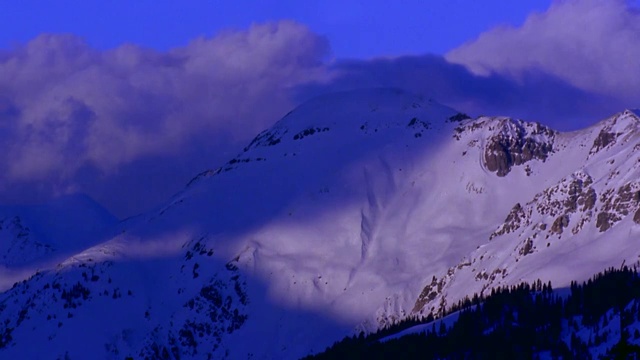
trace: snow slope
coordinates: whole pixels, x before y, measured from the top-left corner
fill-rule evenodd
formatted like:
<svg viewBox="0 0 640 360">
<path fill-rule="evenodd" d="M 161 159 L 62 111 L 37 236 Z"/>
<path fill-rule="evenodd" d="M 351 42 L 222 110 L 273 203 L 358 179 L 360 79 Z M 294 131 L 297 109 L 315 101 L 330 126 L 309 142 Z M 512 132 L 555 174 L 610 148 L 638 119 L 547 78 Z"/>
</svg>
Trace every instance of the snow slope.
<svg viewBox="0 0 640 360">
<path fill-rule="evenodd" d="M 444 105 L 394 89 L 377 89 L 331 94 L 304 103 L 257 137 L 234 158 L 219 168 L 201 173 L 163 206 L 119 226 L 116 236 L 84 248 L 52 270 L 44 271 L 4 293 L 0 299 L 0 346 L 2 356 L 28 358 L 148 357 L 201 358 L 297 358 L 319 350 L 353 331 L 372 330 L 411 314 L 434 312 L 464 296 L 496 286 L 539 278 L 552 281 L 556 287 L 587 278 L 607 265 L 635 262 L 640 252 L 632 239 L 640 229 L 633 219 L 637 208 L 637 172 L 638 116 L 629 110 L 588 129 L 573 133 L 558 133 L 541 125 L 503 117 L 469 119 Z"/>
</svg>

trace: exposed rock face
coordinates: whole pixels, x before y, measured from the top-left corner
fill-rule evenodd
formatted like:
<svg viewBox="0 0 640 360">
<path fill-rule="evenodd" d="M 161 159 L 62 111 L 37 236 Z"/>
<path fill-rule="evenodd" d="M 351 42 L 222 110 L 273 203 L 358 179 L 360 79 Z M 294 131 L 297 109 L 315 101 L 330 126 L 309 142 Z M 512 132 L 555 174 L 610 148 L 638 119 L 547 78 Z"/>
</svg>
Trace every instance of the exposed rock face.
<svg viewBox="0 0 640 360">
<path fill-rule="evenodd" d="M 527 239 L 522 247 L 520 248 L 519 253 L 521 256 L 525 256 L 532 253 L 535 248 L 533 244 L 533 243 L 532 239 Z"/>
<path fill-rule="evenodd" d="M 511 170 L 513 166 L 521 165 L 526 163 L 531 160 L 536 159 L 544 161 L 553 150 L 553 140 L 555 136 L 554 131 L 538 123 L 527 123 L 509 119 L 500 121 L 499 131 L 489 139 L 484 151 L 484 160 L 486 168 L 501 177 L 506 176 Z"/>
<path fill-rule="evenodd" d="M 617 220 L 614 214 L 606 212 L 601 212 L 597 214 L 596 227 L 600 229 L 601 233 L 609 229 Z"/>
<path fill-rule="evenodd" d="M 534 223 L 531 218 L 533 214 L 553 217 L 553 222 L 548 230 L 548 234 L 560 234 L 571 225 L 571 233 L 576 234 L 589 222 L 595 217 L 595 226 L 602 232 L 607 230 L 628 215 L 634 212 L 634 221 L 640 224 L 640 212 L 636 211 L 640 206 L 640 184 L 633 182 L 627 183 L 617 188 L 610 188 L 600 194 L 599 199 L 592 185 L 593 181 L 591 177 L 583 173 L 575 173 L 571 179 L 567 179 L 557 186 L 550 188 L 535 196 L 534 200 L 523 206 L 516 204 L 500 227 L 492 234 L 491 238 L 517 231 Z M 536 231 L 540 233 L 547 230 L 547 225 L 539 224 Z"/>
<path fill-rule="evenodd" d="M 597 216 L 596 227 L 602 232 L 606 231 L 612 226 L 630 213 L 635 210 L 634 217 L 634 221 L 638 222 L 636 219 L 640 220 L 640 216 L 637 210 L 640 205 L 640 184 L 636 183 L 627 183 L 616 190 L 610 189 L 602 193 L 600 200 L 602 204 L 600 211 Z"/>
<path fill-rule="evenodd" d="M 490 236 L 490 240 L 494 237 L 510 233 L 518 229 L 522 226 L 523 222 L 527 221 L 529 216 L 526 215 L 520 203 L 517 203 L 512 209 L 506 218 L 504 224 Z"/>
<path fill-rule="evenodd" d="M 592 188 L 593 180 L 587 173 L 577 172 L 557 185 L 549 188 L 536 195 L 533 200 L 523 205 L 517 203 L 507 216 L 504 223 L 490 235 L 490 240 L 496 237 L 523 230 L 528 227 L 533 227 L 534 234 L 548 236 L 552 234 L 561 234 L 571 224 L 572 214 L 578 215 L 572 230 L 574 234 L 580 231 L 586 222 L 590 221 L 592 211 L 597 201 L 596 191 Z M 535 216 L 545 217 L 552 221 L 550 228 L 543 222 L 532 221 Z"/>
<path fill-rule="evenodd" d="M 638 114 L 633 111 L 627 110 L 606 121 L 604 125 L 600 130 L 597 137 L 594 140 L 589 153 L 589 157 L 603 150 L 611 148 L 615 145 L 623 143 L 628 140 L 628 135 L 633 133 L 638 130 L 638 126 L 640 122 L 640 118 L 638 118 Z"/>
<path fill-rule="evenodd" d="M 557 184 L 535 195 L 533 199 L 526 203 L 516 203 L 506 217 L 505 222 L 491 234 L 489 240 L 496 239 L 482 247 L 478 247 L 475 252 L 455 266 L 440 278 L 435 278 L 425 287 L 414 308 L 413 313 L 425 315 L 430 313 L 437 317 L 443 304 L 451 303 L 447 298 L 449 291 L 459 291 L 456 284 L 456 278 L 466 279 L 470 276 L 477 282 L 476 290 L 480 295 L 485 294 L 509 276 L 510 270 L 525 257 L 530 258 L 539 256 L 564 236 L 566 242 L 583 230 L 589 224 L 602 232 L 610 230 L 626 217 L 633 215 L 633 221 L 640 225 L 640 182 L 630 181 L 609 184 L 597 183 L 586 171 L 580 170 L 563 179 Z M 502 239 L 510 236 L 519 241 L 510 254 L 497 254 L 488 250 L 492 246 L 503 246 Z"/>
<path fill-rule="evenodd" d="M 597 137 L 594 142 L 590 151 L 591 154 L 595 153 L 605 148 L 611 144 L 615 143 L 616 139 L 621 134 L 617 133 L 608 132 L 607 129 L 602 129 Z"/>
<path fill-rule="evenodd" d="M 414 306 L 413 311 L 414 312 L 420 311 L 427 303 L 434 300 L 441 292 L 444 285 L 444 279 L 439 280 L 434 276 L 431 283 L 426 286 L 422 291 L 417 300 Z"/>
<path fill-rule="evenodd" d="M 569 224 L 569 216 L 565 214 L 558 217 L 556 219 L 552 225 L 551 230 L 549 230 L 553 233 L 562 234 L 564 228 L 566 228 Z"/>
<path fill-rule="evenodd" d="M 525 216 L 519 221 L 515 222 L 508 217 L 505 223 L 491 236 L 499 236 L 507 233 L 502 230 L 509 227 L 509 232 L 520 231 L 526 227 L 533 226 L 534 234 L 542 235 L 546 238 L 553 234 L 560 235 L 571 226 L 571 232 L 576 235 L 592 218 L 594 208 L 598 200 L 596 192 L 593 187 L 593 179 L 586 173 L 580 171 L 575 173 L 570 177 L 563 180 L 557 185 L 549 188 L 538 194 L 522 208 L 521 212 Z M 544 222 L 534 222 L 531 216 L 539 216 L 551 220 L 551 225 L 547 226 Z"/>
<path fill-rule="evenodd" d="M 460 122 L 469 119 L 471 119 L 471 117 L 464 113 L 458 113 L 454 115 L 450 117 L 449 117 L 448 121 L 453 122 Z"/>
<path fill-rule="evenodd" d="M 288 128 L 275 126 L 272 129 L 266 130 L 257 135 L 243 150 L 245 152 L 253 148 L 260 147 L 265 147 L 272 146 L 280 144 L 284 135 L 288 133 Z"/>
<path fill-rule="evenodd" d="M 301 131 L 293 136 L 293 140 L 300 140 L 306 137 L 313 135 L 317 133 L 326 132 L 330 130 L 330 128 L 328 127 L 322 127 L 324 128 L 316 127 L 310 127 Z"/>
<path fill-rule="evenodd" d="M 412 129 L 415 131 L 414 136 L 416 138 L 422 137 L 424 132 L 432 128 L 432 124 L 428 121 L 424 121 L 415 117 L 411 119 L 407 125 L 407 127 Z"/>
<path fill-rule="evenodd" d="M 637 210 L 636 211 L 634 215 L 634 218 L 633 219 L 635 223 L 640 224 L 640 208 Z"/>
</svg>

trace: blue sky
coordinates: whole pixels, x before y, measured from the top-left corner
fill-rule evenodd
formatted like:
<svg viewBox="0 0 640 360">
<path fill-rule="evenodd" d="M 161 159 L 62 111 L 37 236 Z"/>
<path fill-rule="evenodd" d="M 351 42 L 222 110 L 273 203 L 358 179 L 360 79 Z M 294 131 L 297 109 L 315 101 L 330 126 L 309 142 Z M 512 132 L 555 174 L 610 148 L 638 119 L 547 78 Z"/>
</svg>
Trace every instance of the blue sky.
<svg viewBox="0 0 640 360">
<path fill-rule="evenodd" d="M 42 33 L 73 33 L 86 39 L 91 45 L 101 49 L 113 48 L 127 42 L 162 50 L 184 45 L 197 36 L 211 36 L 221 30 L 231 28 L 245 28 L 252 24 L 283 19 L 291 19 L 307 25 L 314 32 L 327 37 L 331 45 L 333 57 L 342 58 L 362 58 L 430 53 L 442 54 L 474 38 L 484 31 L 501 24 L 520 25 L 532 11 L 545 11 L 550 4 L 551 0 L 521 0 L 515 1 L 493 0 L 407 0 L 396 2 L 380 0 L 323 0 L 263 0 L 224 0 L 156 1 L 148 0 L 124 1 L 94 1 L 62 0 L 52 1 L 25 0 L 3 2 L 0 6 L 0 23 L 6 31 L 0 31 L 0 47 L 6 48 L 17 42 L 25 42 Z"/>
<path fill-rule="evenodd" d="M 69 193 L 87 193 L 120 217 L 134 215 L 162 202 L 182 188 L 196 173 L 219 166 L 237 154 L 252 138 L 306 99 L 328 92 L 371 87 L 393 87 L 429 97 L 470 115 L 504 115 L 543 123 L 559 130 L 571 130 L 585 127 L 626 108 L 640 108 L 640 41 L 640 0 L 505 0 L 301 1 L 283 0 L 113 1 L 3 1 L 0 6 L 0 186 L 0 204 L 38 202 Z"/>
</svg>

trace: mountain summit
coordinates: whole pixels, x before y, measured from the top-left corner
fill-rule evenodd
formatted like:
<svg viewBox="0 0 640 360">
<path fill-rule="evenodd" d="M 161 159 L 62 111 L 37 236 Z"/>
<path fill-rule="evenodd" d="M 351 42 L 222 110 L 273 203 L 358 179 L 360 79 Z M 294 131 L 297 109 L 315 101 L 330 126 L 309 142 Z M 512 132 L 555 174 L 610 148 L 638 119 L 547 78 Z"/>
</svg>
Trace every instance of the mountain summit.
<svg viewBox="0 0 640 360">
<path fill-rule="evenodd" d="M 474 119 L 431 100 L 390 88 L 329 94 L 299 106 L 240 150 L 237 156 L 218 168 L 202 172 L 163 206 L 119 225 L 112 238 L 91 246 L 17 284 L 0 297 L 0 353 L 13 358 L 61 357 L 78 358 L 297 358 L 321 350 L 339 338 L 362 330 L 371 331 L 412 315 L 441 314 L 446 307 L 467 295 L 486 292 L 496 287 L 540 278 L 558 287 L 584 279 L 606 267 L 637 262 L 640 251 L 632 240 L 640 230 L 640 188 L 636 150 L 640 147 L 637 114 L 627 110 L 583 131 L 560 133 L 540 124 L 504 117 L 482 117 Z"/>
</svg>

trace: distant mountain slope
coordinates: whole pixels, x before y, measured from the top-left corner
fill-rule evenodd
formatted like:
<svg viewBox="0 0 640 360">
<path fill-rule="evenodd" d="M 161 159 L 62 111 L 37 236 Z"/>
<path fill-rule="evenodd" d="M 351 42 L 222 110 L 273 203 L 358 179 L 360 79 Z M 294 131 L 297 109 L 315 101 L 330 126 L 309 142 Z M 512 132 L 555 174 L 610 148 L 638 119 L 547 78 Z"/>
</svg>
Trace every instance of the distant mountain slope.
<svg viewBox="0 0 640 360">
<path fill-rule="evenodd" d="M 640 249 L 633 239 L 640 228 L 633 219 L 637 210 L 638 116 L 631 111 L 620 113 L 587 130 L 562 134 L 543 125 L 504 117 L 470 118 L 436 102 L 393 89 L 374 89 L 331 94 L 304 103 L 257 137 L 224 165 L 201 173 L 162 207 L 119 225 L 117 233 L 105 241 L 91 243 L 52 269 L 42 272 L 1 295 L 0 333 L 8 334 L 0 345 L 3 357 L 122 358 L 296 358 L 319 351 L 342 336 L 363 330 L 372 331 L 412 315 L 436 315 L 466 295 L 539 278 L 558 287 L 582 280 L 605 267 L 637 262 Z M 68 347 L 72 338 L 82 345 Z"/>
<path fill-rule="evenodd" d="M 115 217 L 90 198 L 84 195 L 77 194 L 58 198 L 44 204 L 27 206 L 0 206 L 0 287 L 4 288 L 17 280 L 22 280 L 33 274 L 38 269 L 45 269 L 56 264 L 69 256 L 81 251 L 113 235 L 111 232 L 118 221 Z"/>
</svg>

